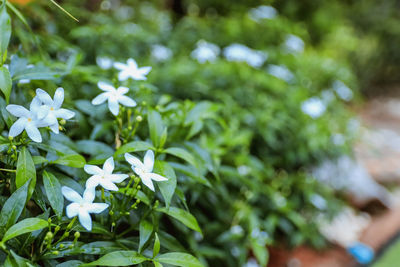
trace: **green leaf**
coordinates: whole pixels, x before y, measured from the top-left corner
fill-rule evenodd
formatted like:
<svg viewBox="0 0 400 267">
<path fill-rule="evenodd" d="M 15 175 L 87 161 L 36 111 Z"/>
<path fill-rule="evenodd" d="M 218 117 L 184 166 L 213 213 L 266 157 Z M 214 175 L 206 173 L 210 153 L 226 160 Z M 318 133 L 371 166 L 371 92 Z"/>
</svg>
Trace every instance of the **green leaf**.
<svg viewBox="0 0 400 267">
<path fill-rule="evenodd" d="M 134 152 L 138 151 L 155 150 L 155 148 L 150 144 L 146 142 L 140 141 L 133 141 L 121 146 L 115 153 L 115 156 L 120 155 L 126 153 Z"/>
<path fill-rule="evenodd" d="M 44 171 L 43 174 L 43 181 L 47 197 L 50 203 L 50 204 L 58 218 L 61 218 L 63 210 L 64 203 L 64 199 L 61 190 L 61 186 L 57 178 L 51 173 Z"/>
<path fill-rule="evenodd" d="M 160 241 L 158 237 L 158 235 L 159 234 L 155 233 L 155 240 L 153 250 L 153 258 L 157 256 L 160 250 Z"/>
<path fill-rule="evenodd" d="M 35 165 L 36 165 L 48 162 L 49 161 L 45 158 L 41 156 L 32 156 L 33 161 Z"/>
<path fill-rule="evenodd" d="M 185 210 L 174 207 L 170 207 L 168 208 L 157 208 L 157 211 L 162 212 L 176 219 L 185 225 L 189 228 L 196 231 L 200 233 L 202 233 L 202 232 L 195 217 L 191 214 Z"/>
<path fill-rule="evenodd" d="M 186 253 L 176 252 L 170 252 L 172 253 L 168 253 L 160 255 L 156 258 L 159 262 L 169 264 L 176 266 L 187 267 L 204 267 L 204 266 L 198 259 L 191 255 Z"/>
<path fill-rule="evenodd" d="M 86 264 L 80 265 L 83 266 L 93 266 L 97 265 L 102 266 L 130 266 L 134 264 L 138 264 L 148 260 L 149 259 L 141 255 L 135 251 L 116 251 L 107 254 L 95 261 Z"/>
<path fill-rule="evenodd" d="M 194 158 L 191 153 L 184 149 L 176 147 L 171 147 L 165 150 L 162 152 L 170 154 L 182 159 L 183 160 L 194 166 L 196 166 L 196 162 Z"/>
<path fill-rule="evenodd" d="M 67 155 L 59 157 L 57 160 L 50 162 L 50 163 L 54 164 L 58 164 L 67 166 L 75 168 L 83 168 L 86 163 L 85 158 L 82 156 L 78 154 L 69 154 L 71 155 Z"/>
<path fill-rule="evenodd" d="M 157 184 L 165 201 L 166 207 L 169 207 L 176 188 L 177 182 L 176 176 L 174 171 L 172 167 L 167 163 L 163 161 L 159 161 L 157 160 L 154 165 L 154 172 L 159 174 L 169 179 L 167 181 L 157 182 Z"/>
<path fill-rule="evenodd" d="M 5 97 L 7 103 L 9 103 L 10 93 L 11 95 L 12 82 L 10 74 L 8 69 L 3 66 L 1 67 L 0 68 L 0 89 L 3 93 Z"/>
<path fill-rule="evenodd" d="M 163 267 L 163 265 L 157 261 L 153 261 L 154 267 Z"/>
<path fill-rule="evenodd" d="M 14 81 L 23 80 L 21 79 L 38 80 L 53 80 L 59 77 L 65 73 L 57 71 L 54 71 L 43 65 L 37 65 L 33 67 L 26 67 L 13 74 L 12 79 Z"/>
<path fill-rule="evenodd" d="M 143 248 L 144 246 L 151 236 L 153 232 L 153 224 L 145 220 L 143 220 L 140 222 L 139 229 L 140 240 L 139 245 L 139 252 L 140 254 L 143 250 Z"/>
<path fill-rule="evenodd" d="M 11 35 L 11 19 L 7 12 L 5 2 L 7 1 L 3 1 L 0 7 L 0 62 L 1 60 L 0 65 L 2 65 L 3 61 L 3 57 L 7 49 Z"/>
<path fill-rule="evenodd" d="M 38 230 L 42 229 L 48 226 L 48 222 L 44 220 L 37 218 L 27 218 L 10 227 L 4 235 L 4 236 L 1 242 L 4 243 L 9 240 L 23 234 L 32 232 Z"/>
<path fill-rule="evenodd" d="M 252 238 L 251 243 L 251 247 L 254 254 L 259 264 L 263 267 L 267 266 L 269 255 L 266 245 L 264 242 L 258 242 L 260 241 L 256 238 Z"/>
<path fill-rule="evenodd" d="M 4 227 L 5 230 L 16 223 L 24 208 L 26 203 L 28 193 L 28 189 L 30 181 L 29 179 L 23 186 L 18 189 L 8 198 L 3 207 L 0 213 L 0 227 Z"/>
<path fill-rule="evenodd" d="M 161 116 L 157 111 L 153 110 L 149 110 L 148 115 L 148 123 L 150 135 L 150 137 L 152 141 L 154 146 L 158 148 L 160 144 L 161 137 L 164 131 L 164 124 Z"/>
<path fill-rule="evenodd" d="M 17 164 L 16 175 L 16 187 L 19 188 L 25 184 L 30 178 L 31 180 L 28 192 L 28 200 L 29 200 L 34 190 L 36 183 L 36 171 L 35 166 L 33 160 L 29 151 L 26 147 L 23 147 L 19 153 Z"/>
</svg>

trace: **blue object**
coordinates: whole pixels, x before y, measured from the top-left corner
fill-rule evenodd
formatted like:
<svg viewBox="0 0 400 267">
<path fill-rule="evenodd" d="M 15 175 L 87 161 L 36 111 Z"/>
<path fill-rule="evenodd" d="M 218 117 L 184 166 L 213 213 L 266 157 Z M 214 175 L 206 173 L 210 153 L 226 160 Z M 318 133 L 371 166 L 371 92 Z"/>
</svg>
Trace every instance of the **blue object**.
<svg viewBox="0 0 400 267">
<path fill-rule="evenodd" d="M 358 263 L 363 264 L 367 264 L 371 262 L 374 258 L 374 252 L 372 248 L 367 245 L 360 242 L 355 242 L 355 243 L 348 247 L 347 249 L 348 253 L 354 257 L 357 261 Z"/>
</svg>

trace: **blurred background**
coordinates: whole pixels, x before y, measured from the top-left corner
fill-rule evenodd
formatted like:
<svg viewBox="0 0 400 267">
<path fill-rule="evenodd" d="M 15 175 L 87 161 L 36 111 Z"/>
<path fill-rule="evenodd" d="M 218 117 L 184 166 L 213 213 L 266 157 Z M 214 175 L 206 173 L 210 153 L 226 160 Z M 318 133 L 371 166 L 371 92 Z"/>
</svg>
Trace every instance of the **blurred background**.
<svg viewBox="0 0 400 267">
<path fill-rule="evenodd" d="M 215 175 L 221 179 L 212 186 L 218 189 L 211 191 L 189 188 L 191 197 L 190 208 L 204 227 L 204 239 L 191 238 L 190 247 L 211 266 L 264 266 L 268 261 L 271 266 L 351 266 L 372 262 L 378 266 L 397 266 L 400 247 L 395 238 L 400 228 L 399 191 L 400 171 L 398 167 L 400 152 L 399 72 L 400 68 L 400 1 L 306 0 L 257 1 L 253 0 L 156 0 L 152 1 L 114 0 L 71 0 L 57 2 L 80 21 L 76 22 L 49 2 L 42 0 L 12 0 L 28 21 L 30 29 L 24 26 L 21 20 L 15 19 L 14 52 L 21 57 L 29 57 L 29 62 L 45 61 L 47 65 L 64 70 L 63 87 L 75 88 L 77 95 L 112 67 L 113 62 L 134 58 L 140 66 L 153 66 L 146 89 L 152 92 L 160 105 L 171 99 L 204 101 L 200 117 L 195 119 L 191 130 L 194 137 L 205 126 L 210 136 L 199 137 L 202 147 L 211 152 L 216 164 Z M 204 126 L 203 122 L 218 110 L 218 122 L 224 125 L 223 131 L 211 123 Z M 34 82 L 27 86 L 35 88 Z"/>
</svg>

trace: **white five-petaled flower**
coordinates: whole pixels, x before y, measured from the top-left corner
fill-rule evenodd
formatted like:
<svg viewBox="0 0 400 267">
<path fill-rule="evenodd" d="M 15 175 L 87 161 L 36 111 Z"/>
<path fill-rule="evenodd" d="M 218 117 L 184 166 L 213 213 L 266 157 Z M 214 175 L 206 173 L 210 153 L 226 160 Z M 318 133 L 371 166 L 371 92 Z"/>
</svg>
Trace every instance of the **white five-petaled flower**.
<svg viewBox="0 0 400 267">
<path fill-rule="evenodd" d="M 36 96 L 32 101 L 30 105 L 30 110 L 28 110 L 23 106 L 11 104 L 6 107 L 7 111 L 18 118 L 18 119 L 11 127 L 9 132 L 9 136 L 12 137 L 18 136 L 24 129 L 29 137 L 31 139 L 36 142 L 41 142 L 42 138 L 39 130 L 37 128 L 46 126 L 42 123 L 44 122 L 40 122 L 37 116 L 38 111 L 40 107 L 40 101 Z"/>
<path fill-rule="evenodd" d="M 113 183 L 119 183 L 128 178 L 128 174 L 113 174 L 114 166 L 114 162 L 113 157 L 109 157 L 105 162 L 102 169 L 97 166 L 93 165 L 85 165 L 84 170 L 88 173 L 92 175 L 86 182 L 86 188 L 94 188 L 100 185 L 105 189 L 114 191 L 118 191 L 118 187 Z"/>
<path fill-rule="evenodd" d="M 53 100 L 48 93 L 43 90 L 39 88 L 36 91 L 37 96 L 43 104 L 40 108 L 38 112 L 38 119 L 43 121 L 55 133 L 59 134 L 59 129 L 58 118 L 66 120 L 70 119 L 75 116 L 75 113 L 67 109 L 61 108 L 61 106 L 64 100 L 64 89 L 60 87 L 56 91 Z"/>
<path fill-rule="evenodd" d="M 128 107 L 134 107 L 136 106 L 136 102 L 132 99 L 124 95 L 125 94 L 129 91 L 129 88 L 125 87 L 120 87 L 116 89 L 111 85 L 107 83 L 103 82 L 98 82 L 98 87 L 105 92 L 100 94 L 92 100 L 92 105 L 97 105 L 101 104 L 107 100 L 108 100 L 108 106 L 110 111 L 116 116 L 118 115 L 119 111 L 119 104 L 121 104 Z"/>
<path fill-rule="evenodd" d="M 114 67 L 120 70 L 118 77 L 119 81 L 124 81 L 130 78 L 134 80 L 145 80 L 147 79 L 146 75 L 151 71 L 152 67 L 148 66 L 139 68 L 135 60 L 131 58 L 127 59 L 127 64 L 126 64 L 119 62 L 114 63 Z"/>
<path fill-rule="evenodd" d="M 92 203 L 95 198 L 95 193 L 94 188 L 86 188 L 84 192 L 82 197 L 75 191 L 69 187 L 63 186 L 62 189 L 62 193 L 66 199 L 73 202 L 66 207 L 66 213 L 67 217 L 71 218 L 77 216 L 78 216 L 80 222 L 83 227 L 89 231 L 91 231 L 92 227 L 92 220 L 89 213 L 94 213 L 98 214 L 105 210 L 109 205 L 105 203 Z"/>
<path fill-rule="evenodd" d="M 158 174 L 152 173 L 154 165 L 154 153 L 152 150 L 148 150 L 145 155 L 144 158 L 143 162 L 136 157 L 129 154 L 130 153 L 125 153 L 125 158 L 127 162 L 131 164 L 131 167 L 134 172 L 140 177 L 142 181 L 150 190 L 154 191 L 154 186 L 152 180 L 157 181 L 164 181 L 168 180 L 168 179 Z"/>
</svg>

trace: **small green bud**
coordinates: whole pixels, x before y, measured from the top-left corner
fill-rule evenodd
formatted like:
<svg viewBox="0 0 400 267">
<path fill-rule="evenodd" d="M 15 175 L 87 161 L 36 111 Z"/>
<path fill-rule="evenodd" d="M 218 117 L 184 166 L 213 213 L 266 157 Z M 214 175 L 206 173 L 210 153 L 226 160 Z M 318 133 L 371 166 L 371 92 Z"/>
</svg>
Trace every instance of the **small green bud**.
<svg viewBox="0 0 400 267">
<path fill-rule="evenodd" d="M 131 131 L 132 130 L 132 126 L 128 126 L 128 130 Z"/>
<path fill-rule="evenodd" d="M 51 240 L 53 237 L 53 233 L 51 232 L 47 232 L 46 236 L 45 237 L 46 240 Z"/>
<path fill-rule="evenodd" d="M 70 232 L 65 232 L 64 234 L 67 238 L 70 234 Z"/>
<path fill-rule="evenodd" d="M 135 177 L 134 180 L 135 183 L 139 183 L 140 182 L 140 178 L 139 177 Z"/>
<path fill-rule="evenodd" d="M 74 247 L 74 244 L 71 244 L 67 247 L 72 248 Z"/>
<path fill-rule="evenodd" d="M 61 126 L 59 126 L 59 130 L 62 131 L 63 129 L 63 127 Z"/>
<path fill-rule="evenodd" d="M 145 106 L 147 105 L 147 102 L 146 101 L 142 101 L 142 105 Z"/>
<path fill-rule="evenodd" d="M 140 122 L 143 120 L 143 117 L 140 115 L 139 114 L 136 118 L 137 121 Z"/>
<path fill-rule="evenodd" d="M 55 250 L 56 251 L 52 251 L 53 256 L 54 255 L 58 255 L 59 253 L 59 251 Z"/>
<path fill-rule="evenodd" d="M 52 222 L 51 218 L 48 218 L 47 222 L 48 220 L 48 223 L 50 223 Z"/>
<path fill-rule="evenodd" d="M 125 215 L 130 215 L 130 214 L 129 210 L 128 212 L 125 212 Z"/>
<path fill-rule="evenodd" d="M 65 119 L 61 119 L 59 123 L 62 125 L 65 125 L 66 124 L 66 120 Z"/>
<path fill-rule="evenodd" d="M 59 247 L 61 249 L 65 247 L 64 244 L 60 244 Z"/>
<path fill-rule="evenodd" d="M 109 198 L 110 196 L 110 200 L 112 200 L 114 196 L 111 194 L 110 194 Z"/>
<path fill-rule="evenodd" d="M 12 136 L 8 136 L 9 141 L 12 141 L 13 139 L 13 137 Z"/>
<path fill-rule="evenodd" d="M 74 233 L 74 236 L 76 239 L 80 237 L 80 232 L 78 231 Z"/>
<path fill-rule="evenodd" d="M 140 184 L 139 186 L 138 184 L 137 189 L 140 190 L 141 188 Z"/>
<path fill-rule="evenodd" d="M 16 150 L 18 148 L 14 145 L 13 144 L 11 148 L 14 150 Z"/>
<path fill-rule="evenodd" d="M 111 210 L 109 213 L 110 216 L 113 216 L 114 214 L 115 213 Z"/>
<path fill-rule="evenodd" d="M 113 226 L 111 227 L 113 227 L 117 226 L 116 225 L 115 221 L 114 223 L 113 221 L 111 225 Z"/>
<path fill-rule="evenodd" d="M 58 232 L 61 228 L 58 224 L 55 228 L 55 232 Z"/>
</svg>

